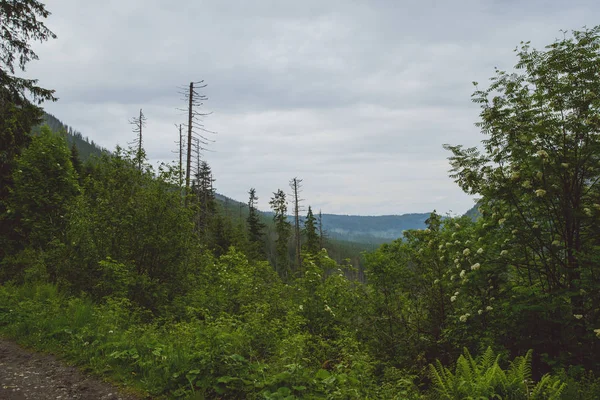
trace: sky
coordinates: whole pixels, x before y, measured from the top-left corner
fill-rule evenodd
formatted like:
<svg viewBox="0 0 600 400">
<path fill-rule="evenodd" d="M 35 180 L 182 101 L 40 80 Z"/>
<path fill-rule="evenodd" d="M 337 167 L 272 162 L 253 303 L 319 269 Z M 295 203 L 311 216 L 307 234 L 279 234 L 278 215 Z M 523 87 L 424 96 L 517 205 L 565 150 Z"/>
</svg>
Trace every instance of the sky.
<svg viewBox="0 0 600 400">
<path fill-rule="evenodd" d="M 202 156 L 212 168 L 218 193 L 246 202 L 250 186 L 256 188 L 259 208 L 266 210 L 272 193 L 281 188 L 290 194 L 288 183 L 294 176 L 303 179 L 303 203 L 328 214 L 381 215 L 426 212 L 461 214 L 473 206 L 473 198 L 465 194 L 448 176 L 448 153 L 442 147 L 444 143 L 476 146 L 484 137 L 475 127 L 480 109 L 470 100 L 475 80 L 485 87 L 495 68 L 511 71 L 517 59 L 514 50 L 520 42 L 530 40 L 536 49 L 552 43 L 563 31 L 595 26 L 600 20 L 600 5 L 597 1 L 469 0 L 441 1 L 359 0 L 211 0 L 107 0 L 103 1 L 49 0 L 47 25 L 59 38 L 33 46 L 41 60 L 29 64 L 25 75 L 39 79 L 41 86 L 55 89 L 59 102 L 44 104 L 47 111 L 103 147 L 125 146 L 135 138 L 128 121 L 143 109 L 148 124 L 144 130 L 144 145 L 151 164 L 176 161 L 178 134 L 175 124 L 186 122 L 186 115 L 177 109 L 186 107 L 178 88 L 203 79 L 208 86 L 201 92 L 209 98 L 200 111 L 210 113 L 203 121 L 215 141 Z"/>
</svg>

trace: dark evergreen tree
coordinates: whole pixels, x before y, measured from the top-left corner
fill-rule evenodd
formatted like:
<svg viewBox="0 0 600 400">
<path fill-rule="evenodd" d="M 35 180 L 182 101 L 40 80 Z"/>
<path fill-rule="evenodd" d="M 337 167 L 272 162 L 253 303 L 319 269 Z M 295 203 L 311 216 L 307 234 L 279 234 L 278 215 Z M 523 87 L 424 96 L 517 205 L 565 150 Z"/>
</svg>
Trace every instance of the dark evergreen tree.
<svg viewBox="0 0 600 400">
<path fill-rule="evenodd" d="M 76 144 L 74 143 L 73 143 L 70 150 L 71 154 L 70 159 L 74 169 L 78 176 L 81 177 L 83 172 L 83 165 L 79 155 L 79 151 Z"/>
<path fill-rule="evenodd" d="M 291 235 L 291 225 L 287 218 L 287 203 L 285 194 L 280 188 L 273 196 L 270 201 L 271 207 L 275 214 L 273 218 L 275 225 L 275 230 L 277 235 L 276 244 L 276 253 L 275 266 L 278 273 L 282 278 L 287 278 L 289 271 L 289 262 L 288 245 Z"/>
<path fill-rule="evenodd" d="M 198 221 L 197 219 L 198 230 L 206 234 L 211 223 L 211 219 L 215 214 L 216 210 L 215 195 L 215 189 L 212 184 L 215 180 L 212 176 L 212 172 L 210 166 L 206 161 L 202 161 L 199 166 L 196 176 L 196 181 L 194 189 L 198 202 Z"/>
<path fill-rule="evenodd" d="M 260 221 L 260 217 L 257 209 L 256 208 L 256 202 L 259 201 L 254 187 L 249 190 L 249 200 L 248 205 L 249 211 L 247 219 L 248 238 L 250 243 L 250 255 L 255 258 L 259 258 L 264 256 L 263 242 L 262 240 L 265 227 L 265 224 Z"/>
<path fill-rule="evenodd" d="M 309 253 L 314 254 L 318 253 L 319 249 L 319 235 L 317 231 L 317 222 L 315 217 L 310 206 L 309 206 L 306 218 L 304 224 L 303 233 L 306 239 L 304 246 L 304 250 Z"/>
</svg>

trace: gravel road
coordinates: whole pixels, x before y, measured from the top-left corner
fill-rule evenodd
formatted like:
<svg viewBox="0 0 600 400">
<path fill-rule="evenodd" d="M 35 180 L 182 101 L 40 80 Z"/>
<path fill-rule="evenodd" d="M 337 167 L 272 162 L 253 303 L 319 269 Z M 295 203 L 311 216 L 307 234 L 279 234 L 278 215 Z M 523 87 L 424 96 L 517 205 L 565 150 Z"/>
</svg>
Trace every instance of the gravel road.
<svg viewBox="0 0 600 400">
<path fill-rule="evenodd" d="M 55 357 L 50 355 L 36 353 L 26 350 L 11 342 L 0 338 L 0 400 L 15 400 L 30 399 L 34 400 L 59 399 L 63 400 L 78 399 L 101 400 L 137 400 L 133 396 L 120 393 L 118 389 L 109 384 L 83 374 L 76 368 L 66 365 Z"/>
</svg>

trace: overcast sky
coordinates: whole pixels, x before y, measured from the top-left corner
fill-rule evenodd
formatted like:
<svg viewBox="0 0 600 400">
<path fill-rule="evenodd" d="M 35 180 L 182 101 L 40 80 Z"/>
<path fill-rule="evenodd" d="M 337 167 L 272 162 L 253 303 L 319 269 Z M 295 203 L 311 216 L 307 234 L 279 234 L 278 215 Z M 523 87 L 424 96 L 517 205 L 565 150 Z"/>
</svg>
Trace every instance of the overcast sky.
<svg viewBox="0 0 600 400">
<path fill-rule="evenodd" d="M 45 106 L 46 110 L 107 149 L 125 145 L 135 137 L 128 122 L 142 107 L 148 119 L 144 142 L 151 163 L 175 160 L 178 134 L 173 124 L 186 121 L 178 107 L 185 108 L 176 89 L 198 79 L 207 82 L 205 111 L 214 113 L 205 119 L 206 128 L 219 132 L 205 157 L 213 169 L 218 192 L 245 202 L 249 187 L 256 187 L 260 209 L 267 209 L 271 193 L 281 188 L 289 192 L 288 181 L 296 176 L 304 180 L 304 202 L 326 213 L 375 215 L 430 211 L 463 213 L 474 203 L 448 176 L 447 152 L 441 147 L 445 143 L 473 146 L 484 138 L 474 126 L 479 110 L 470 100 L 472 81 L 486 82 L 495 67 L 510 70 L 516 61 L 513 50 L 521 40 L 531 40 L 534 47 L 541 48 L 561 35 L 560 30 L 595 26 L 600 20 L 600 6 L 597 1 L 457 0 L 453 1 L 249 0 L 107 0 L 103 1 L 49 0 L 46 7 L 53 14 L 46 23 L 59 38 L 34 47 L 41 59 L 29 65 L 27 75 L 39 78 L 42 86 L 55 89 L 60 101 Z"/>
</svg>

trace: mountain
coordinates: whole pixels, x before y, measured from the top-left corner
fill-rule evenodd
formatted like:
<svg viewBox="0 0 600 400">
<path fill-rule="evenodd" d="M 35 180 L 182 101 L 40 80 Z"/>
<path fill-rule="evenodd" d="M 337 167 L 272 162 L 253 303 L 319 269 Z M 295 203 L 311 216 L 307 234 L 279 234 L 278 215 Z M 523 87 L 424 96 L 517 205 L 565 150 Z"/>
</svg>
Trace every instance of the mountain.
<svg viewBox="0 0 600 400">
<path fill-rule="evenodd" d="M 42 125 L 46 124 L 55 132 L 66 132 L 66 138 L 69 145 L 75 144 L 79 152 L 80 159 L 84 162 L 93 156 L 99 156 L 109 152 L 95 143 L 87 137 L 83 137 L 82 133 L 65 124 L 53 115 L 44 112 L 42 124 L 33 128 L 33 132 L 34 134 L 38 133 Z"/>
<path fill-rule="evenodd" d="M 348 241 L 378 244 L 389 242 L 398 238 L 402 237 L 402 232 L 411 229 L 421 229 L 425 228 L 425 222 L 431 213 L 411 213 L 413 214 L 395 215 L 373 216 L 339 215 L 331 214 L 323 214 L 323 227 L 328 232 L 329 237 Z"/>
</svg>

